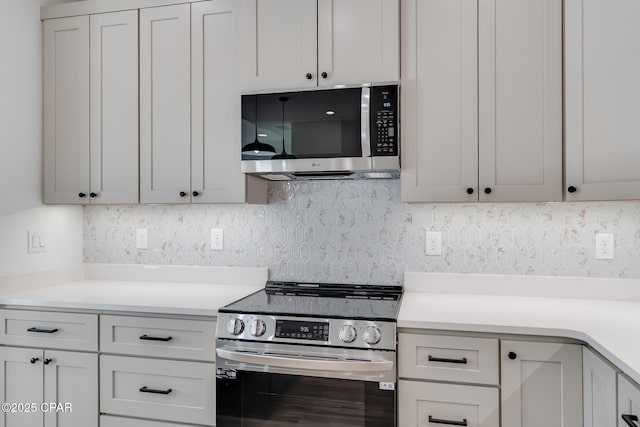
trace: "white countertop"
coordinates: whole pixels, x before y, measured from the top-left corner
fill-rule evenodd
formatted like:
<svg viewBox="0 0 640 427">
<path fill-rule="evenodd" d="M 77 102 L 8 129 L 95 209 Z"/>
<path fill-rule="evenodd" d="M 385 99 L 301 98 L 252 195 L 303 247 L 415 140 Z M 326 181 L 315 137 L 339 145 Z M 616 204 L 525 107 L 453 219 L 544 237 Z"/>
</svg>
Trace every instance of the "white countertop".
<svg viewBox="0 0 640 427">
<path fill-rule="evenodd" d="M 636 382 L 640 383 L 640 340 L 636 338 L 635 330 L 640 323 L 640 280 L 606 279 L 473 275 L 425 273 L 405 273 L 405 291 L 398 319 L 398 327 L 460 331 L 565 337 L 581 340 L 600 353 Z"/>
<path fill-rule="evenodd" d="M 37 273 L 11 278 L 0 278 L 0 305 L 24 306 L 107 311 L 127 311 L 170 314 L 216 316 L 219 308 L 264 287 L 268 274 L 268 269 L 257 268 L 162 266 L 114 265 L 88 264 L 52 272 Z"/>
</svg>

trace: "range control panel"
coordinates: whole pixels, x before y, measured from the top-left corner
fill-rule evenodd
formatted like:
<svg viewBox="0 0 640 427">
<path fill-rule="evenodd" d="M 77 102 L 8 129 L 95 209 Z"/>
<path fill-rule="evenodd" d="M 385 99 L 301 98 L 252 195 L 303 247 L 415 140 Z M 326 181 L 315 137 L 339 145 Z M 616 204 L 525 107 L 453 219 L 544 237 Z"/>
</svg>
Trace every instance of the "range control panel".
<svg viewBox="0 0 640 427">
<path fill-rule="evenodd" d="M 385 86 L 375 87 L 371 88 L 371 127 L 372 154 L 375 156 L 398 156 L 398 135 L 397 128 L 398 106 L 398 86 Z"/>
<path fill-rule="evenodd" d="M 371 348 L 391 350 L 395 350 L 396 322 L 340 319 L 326 319 L 248 314 L 219 313 L 217 324 L 217 339 L 233 339 L 246 341 L 265 342 L 295 343 L 354 348 Z"/>
</svg>

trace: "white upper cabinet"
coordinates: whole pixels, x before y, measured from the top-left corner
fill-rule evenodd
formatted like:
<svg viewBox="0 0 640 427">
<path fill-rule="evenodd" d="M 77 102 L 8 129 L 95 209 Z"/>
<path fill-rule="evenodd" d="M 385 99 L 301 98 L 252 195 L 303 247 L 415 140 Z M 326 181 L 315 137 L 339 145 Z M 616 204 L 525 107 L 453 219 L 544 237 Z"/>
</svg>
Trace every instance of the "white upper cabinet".
<svg viewBox="0 0 640 427">
<path fill-rule="evenodd" d="M 399 75 L 399 0 L 242 0 L 244 67 L 245 77 L 244 90 L 260 90 L 298 88 L 398 81 Z"/>
<path fill-rule="evenodd" d="M 44 22 L 44 203 L 101 204 L 138 202 L 138 16 L 136 10 L 48 20 Z"/>
<path fill-rule="evenodd" d="M 239 33 L 240 25 L 240 3 L 236 0 L 217 0 L 206 2 L 194 3 L 191 7 L 192 36 L 191 47 L 192 98 L 191 203 L 234 202 L 256 201 L 246 194 L 247 190 L 258 186 L 267 187 L 265 181 L 247 177 L 240 172 L 241 150 L 241 83 L 239 74 L 240 62 L 238 53 L 241 48 Z M 257 193 L 266 194 L 266 187 Z"/>
<path fill-rule="evenodd" d="M 188 203 L 190 199 L 191 96 L 190 47 L 191 43 L 190 22 L 190 4 L 178 5 L 143 9 L 140 12 L 140 203 Z"/>
<path fill-rule="evenodd" d="M 89 16 L 82 16 L 48 20 L 44 22 L 44 160 L 44 203 L 86 204 L 89 194 Z"/>
<path fill-rule="evenodd" d="M 640 2 L 633 0 L 566 0 L 565 83 L 566 125 L 566 200 L 607 200 L 640 199 L 640 101 L 640 42 L 640 25 Z"/>
<path fill-rule="evenodd" d="M 138 11 L 127 11 L 90 15 L 90 133 L 90 202 L 103 204 L 114 203 L 138 203 L 138 15 Z"/>
<path fill-rule="evenodd" d="M 520 201 L 559 201 L 562 197 L 562 3 L 558 0 L 534 2 L 522 0 L 463 0 L 456 2 L 444 0 L 406 0 L 402 9 L 402 200 L 408 202 Z"/>
</svg>

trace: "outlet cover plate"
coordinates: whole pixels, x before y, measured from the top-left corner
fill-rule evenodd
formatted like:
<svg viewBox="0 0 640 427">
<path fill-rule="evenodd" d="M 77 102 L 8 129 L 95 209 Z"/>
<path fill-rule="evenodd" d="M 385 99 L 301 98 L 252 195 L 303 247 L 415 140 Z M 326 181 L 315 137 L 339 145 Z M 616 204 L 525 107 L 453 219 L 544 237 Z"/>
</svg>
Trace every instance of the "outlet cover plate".
<svg viewBox="0 0 640 427">
<path fill-rule="evenodd" d="M 595 255 L 596 259 L 602 259 L 609 260 L 614 259 L 614 235 L 610 233 L 595 233 Z"/>
<path fill-rule="evenodd" d="M 442 256 L 442 239 L 440 231 L 426 231 L 425 236 L 425 254 L 429 256 Z"/>
</svg>

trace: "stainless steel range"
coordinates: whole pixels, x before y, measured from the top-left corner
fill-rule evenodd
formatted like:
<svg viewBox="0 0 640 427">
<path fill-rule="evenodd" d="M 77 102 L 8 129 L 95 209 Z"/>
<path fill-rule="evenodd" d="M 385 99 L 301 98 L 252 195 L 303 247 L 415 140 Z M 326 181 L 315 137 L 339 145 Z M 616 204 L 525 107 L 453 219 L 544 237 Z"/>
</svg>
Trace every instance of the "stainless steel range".
<svg viewBox="0 0 640 427">
<path fill-rule="evenodd" d="M 379 286 L 301 283 L 297 282 L 268 282 L 265 288 L 219 310 L 216 347 L 217 355 L 217 426 L 310 426 L 395 427 L 396 413 L 396 322 L 402 291 L 401 286 Z"/>
</svg>

